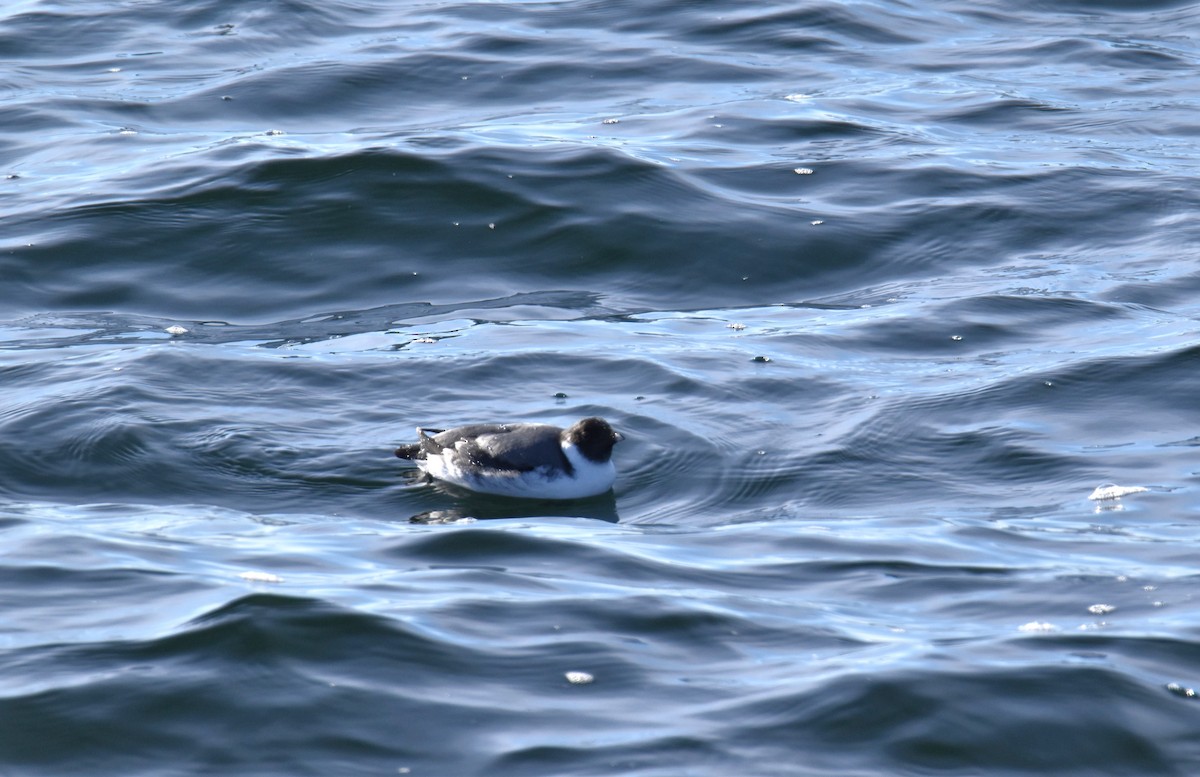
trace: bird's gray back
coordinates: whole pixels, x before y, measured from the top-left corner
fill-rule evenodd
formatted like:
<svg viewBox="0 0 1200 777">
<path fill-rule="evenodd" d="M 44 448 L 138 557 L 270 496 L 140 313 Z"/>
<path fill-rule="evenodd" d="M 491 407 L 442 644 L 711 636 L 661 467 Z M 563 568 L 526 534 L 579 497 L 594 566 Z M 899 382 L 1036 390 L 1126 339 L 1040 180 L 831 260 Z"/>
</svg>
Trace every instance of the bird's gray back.
<svg viewBox="0 0 1200 777">
<path fill-rule="evenodd" d="M 457 450 L 456 457 L 475 466 L 516 471 L 530 471 L 541 466 L 557 466 L 570 470 L 571 466 L 562 451 L 559 428 L 545 424 L 474 424 L 444 431 L 425 439 L 423 443 L 428 453 L 436 453 L 446 449 Z"/>
</svg>

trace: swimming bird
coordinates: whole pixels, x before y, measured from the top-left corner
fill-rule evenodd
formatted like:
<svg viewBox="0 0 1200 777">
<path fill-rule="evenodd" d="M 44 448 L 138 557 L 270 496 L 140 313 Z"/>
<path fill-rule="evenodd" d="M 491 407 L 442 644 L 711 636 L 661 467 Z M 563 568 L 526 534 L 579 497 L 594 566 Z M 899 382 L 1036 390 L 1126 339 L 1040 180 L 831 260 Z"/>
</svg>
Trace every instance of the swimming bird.
<svg viewBox="0 0 1200 777">
<path fill-rule="evenodd" d="M 602 418 L 589 416 L 564 429 L 553 425 L 535 423 L 475 424 L 444 430 L 417 428 L 418 442 L 397 447 L 395 454 L 400 458 L 414 461 L 421 470 L 432 477 L 481 493 L 543 499 L 576 499 L 599 495 L 611 489 L 617 473 L 611 458 L 614 445 L 625 438 Z"/>
</svg>

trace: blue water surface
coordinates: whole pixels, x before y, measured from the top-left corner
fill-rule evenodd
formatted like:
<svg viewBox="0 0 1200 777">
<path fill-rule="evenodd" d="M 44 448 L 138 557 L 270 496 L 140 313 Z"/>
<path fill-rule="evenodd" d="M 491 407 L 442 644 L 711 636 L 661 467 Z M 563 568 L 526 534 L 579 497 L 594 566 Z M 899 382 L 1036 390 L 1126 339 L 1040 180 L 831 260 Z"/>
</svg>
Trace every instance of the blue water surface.
<svg viewBox="0 0 1200 777">
<path fill-rule="evenodd" d="M 1200 506 L 1200 188 L 1200 8 L 1168 0 L 645 2 L 32 2 L 0 9 L 0 418 L 0 775 L 850 775 L 1194 775 L 1200 768 L 1200 583 L 1195 522 Z M 563 503 L 470 496 L 420 479 L 390 452 L 420 427 L 514 419 L 564 424 L 601 414 L 624 433 L 613 494 Z"/>
</svg>

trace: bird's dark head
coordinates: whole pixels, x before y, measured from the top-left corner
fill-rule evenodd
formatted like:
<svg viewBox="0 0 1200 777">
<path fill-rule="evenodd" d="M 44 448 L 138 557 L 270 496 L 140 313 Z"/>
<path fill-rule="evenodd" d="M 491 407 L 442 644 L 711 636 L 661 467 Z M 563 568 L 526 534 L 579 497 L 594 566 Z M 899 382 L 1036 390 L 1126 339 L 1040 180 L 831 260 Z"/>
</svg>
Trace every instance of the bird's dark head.
<svg viewBox="0 0 1200 777">
<path fill-rule="evenodd" d="M 563 432 L 564 440 L 576 446 L 587 459 L 600 463 L 610 460 L 614 445 L 625 438 L 622 434 L 614 430 L 608 422 L 598 417 L 588 417 L 577 422 Z"/>
</svg>

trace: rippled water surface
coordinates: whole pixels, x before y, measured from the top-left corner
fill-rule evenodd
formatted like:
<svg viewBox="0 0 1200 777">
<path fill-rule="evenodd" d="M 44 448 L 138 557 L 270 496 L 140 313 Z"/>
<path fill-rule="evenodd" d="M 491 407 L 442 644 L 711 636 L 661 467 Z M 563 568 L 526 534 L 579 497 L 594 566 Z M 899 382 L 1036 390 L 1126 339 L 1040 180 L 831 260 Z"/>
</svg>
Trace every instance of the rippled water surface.
<svg viewBox="0 0 1200 777">
<path fill-rule="evenodd" d="M 0 6 L 0 432 L 0 775 L 1055 775 L 1192 775 L 1200 771 L 1200 542 L 1200 193 L 1200 7 L 1185 1 L 788 2 L 54 3 L 34 0 Z M 514 419 L 564 424 L 601 414 L 624 433 L 613 494 L 561 504 L 472 496 L 420 480 L 390 452 L 419 427 Z M 1126 487 L 1120 499 L 1088 499 L 1104 483 Z"/>
</svg>

